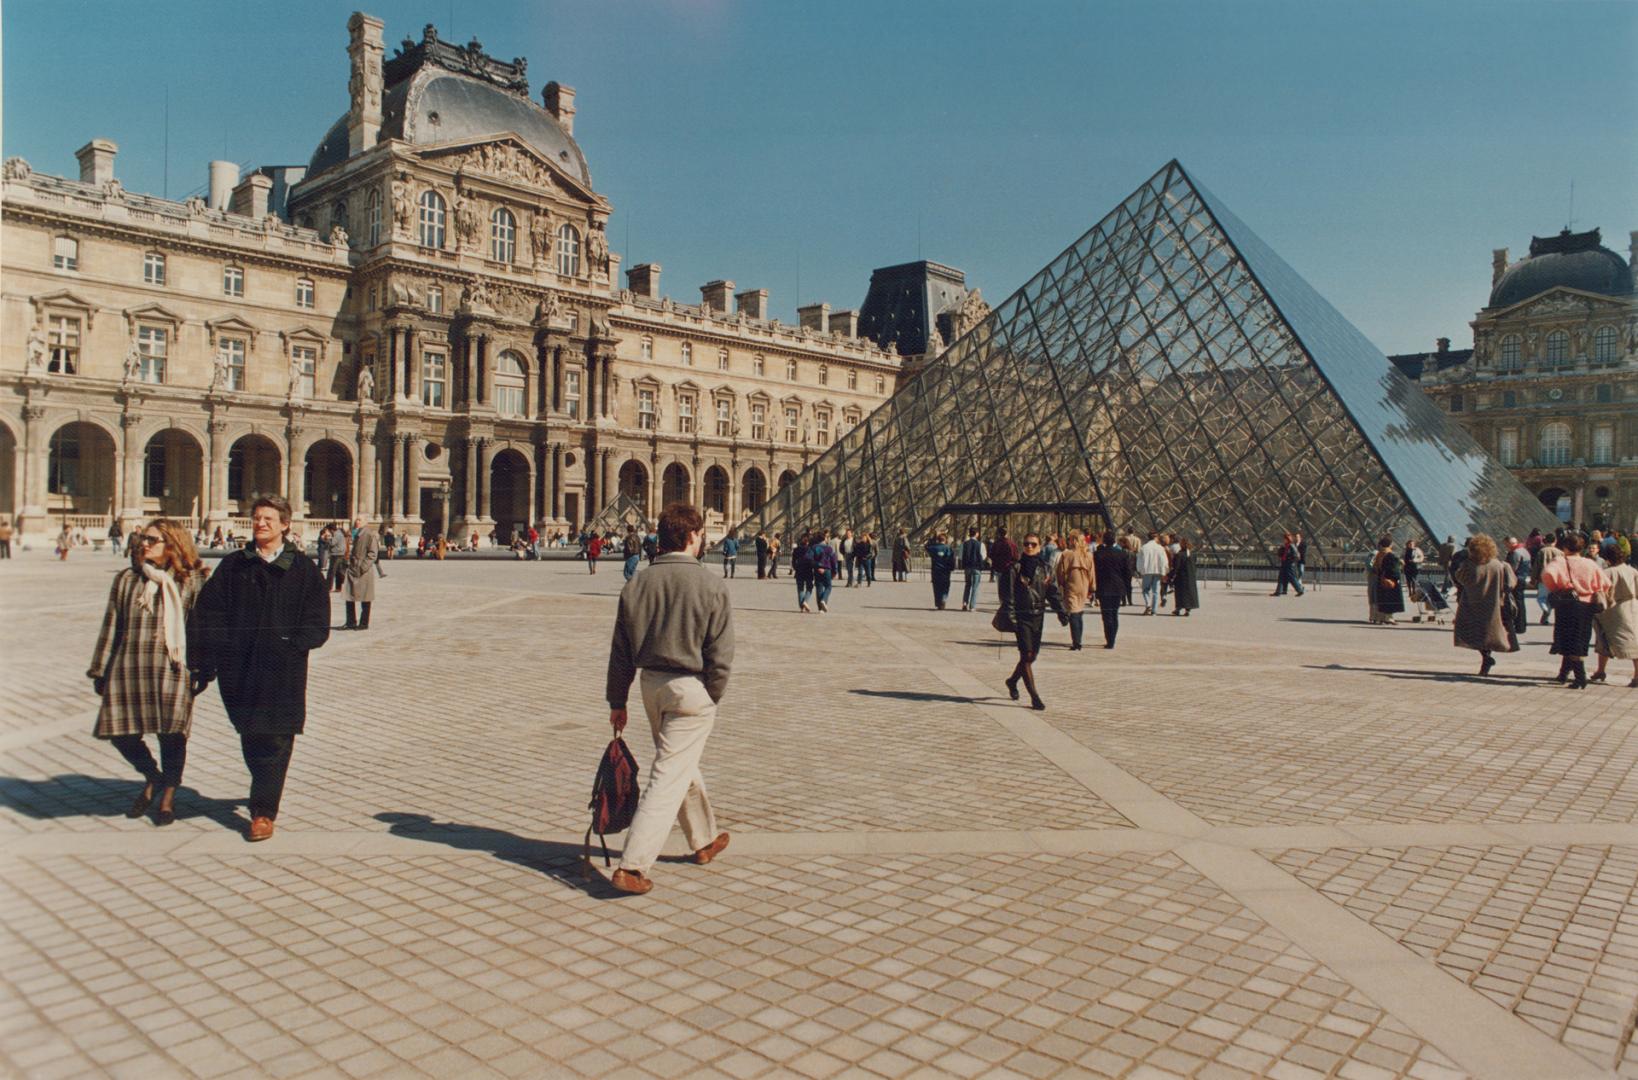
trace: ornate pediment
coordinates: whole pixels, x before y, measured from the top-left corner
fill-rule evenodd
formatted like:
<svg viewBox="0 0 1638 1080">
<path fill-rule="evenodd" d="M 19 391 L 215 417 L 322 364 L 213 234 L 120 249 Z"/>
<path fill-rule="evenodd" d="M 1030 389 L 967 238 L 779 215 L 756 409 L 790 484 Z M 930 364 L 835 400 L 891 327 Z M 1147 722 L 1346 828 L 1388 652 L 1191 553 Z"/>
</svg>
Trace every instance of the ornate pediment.
<svg viewBox="0 0 1638 1080">
<path fill-rule="evenodd" d="M 474 176 L 486 177 L 500 182 L 556 192 L 586 203 L 604 205 L 604 200 L 526 144 L 514 133 L 494 140 L 477 143 L 467 142 L 430 147 L 418 152 L 422 160 L 440 167 L 453 169 L 459 178 Z"/>
<path fill-rule="evenodd" d="M 44 313 L 48 308 L 71 309 L 81 312 L 86 317 L 86 328 L 91 330 L 97 308 L 93 304 L 68 290 L 60 290 L 30 297 L 30 302 L 35 310 L 37 322 L 43 319 Z"/>
<path fill-rule="evenodd" d="M 257 331 L 253 325 L 238 316 L 231 316 L 218 320 L 207 320 L 205 324 L 208 334 L 210 346 L 215 349 L 220 335 L 227 334 L 232 335 L 236 334 L 243 335 L 248 339 L 253 339 Z"/>
<path fill-rule="evenodd" d="M 1560 287 L 1553 289 L 1542 295 L 1523 302 L 1499 314 L 1506 316 L 1521 316 L 1531 318 L 1573 318 L 1618 312 L 1626 309 L 1631 302 L 1569 288 Z"/>
</svg>

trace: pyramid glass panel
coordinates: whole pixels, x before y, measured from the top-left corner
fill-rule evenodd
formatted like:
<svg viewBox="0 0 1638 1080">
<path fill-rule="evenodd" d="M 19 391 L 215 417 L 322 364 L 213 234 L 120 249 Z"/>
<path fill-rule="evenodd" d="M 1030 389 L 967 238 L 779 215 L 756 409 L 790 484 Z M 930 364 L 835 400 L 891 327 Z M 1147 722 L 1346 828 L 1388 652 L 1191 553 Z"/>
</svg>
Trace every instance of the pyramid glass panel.
<svg viewBox="0 0 1638 1080">
<path fill-rule="evenodd" d="M 1174 161 L 1162 169 L 750 517 L 747 528 L 789 533 L 815 527 L 867 529 L 885 537 L 907 528 L 915 537 L 955 525 L 950 504 L 1100 504 L 1108 525 L 1179 532 L 1192 538 L 1206 559 L 1261 558 L 1281 531 L 1300 528 L 1310 540 L 1311 562 L 1359 563 L 1381 535 L 1437 541 L 1483 531 L 1498 535 L 1556 526 L 1553 517 L 1240 220 Z"/>
</svg>

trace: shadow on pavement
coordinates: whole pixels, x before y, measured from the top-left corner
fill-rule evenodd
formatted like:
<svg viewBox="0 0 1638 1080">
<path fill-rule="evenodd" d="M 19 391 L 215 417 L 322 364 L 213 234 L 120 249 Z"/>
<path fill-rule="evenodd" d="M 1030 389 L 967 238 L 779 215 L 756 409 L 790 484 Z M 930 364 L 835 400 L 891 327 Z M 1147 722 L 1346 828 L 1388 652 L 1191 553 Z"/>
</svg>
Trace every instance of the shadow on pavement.
<svg viewBox="0 0 1638 1080">
<path fill-rule="evenodd" d="M 628 895 L 614 890 L 602 873 L 596 870 L 588 877 L 583 867 L 581 846 L 527 838 L 501 829 L 450 822 L 436 822 L 426 814 L 400 812 L 382 812 L 373 816 L 387 824 L 392 835 L 441 844 L 457 849 L 488 853 L 504 861 L 545 875 L 597 898 L 618 898 Z"/>
<path fill-rule="evenodd" d="M 48 779 L 37 780 L 0 776 L 0 805 L 37 820 L 82 816 L 91 817 L 122 817 L 141 787 L 141 777 L 119 778 L 91 776 L 84 774 L 61 774 Z M 184 783 L 173 800 L 177 820 L 202 816 L 233 830 L 243 830 L 249 821 L 236 811 L 247 800 L 207 798 Z"/>
<path fill-rule="evenodd" d="M 910 701 L 973 704 L 995 699 L 987 697 L 978 697 L 911 691 L 891 691 L 860 689 L 853 689 L 848 692 L 857 695 Z"/>
<path fill-rule="evenodd" d="M 1360 667 L 1337 664 L 1321 665 L 1303 665 L 1307 670 L 1336 671 L 1376 674 L 1390 679 L 1444 682 L 1457 682 L 1518 687 L 1527 687 L 1554 683 L 1555 679 L 1545 676 L 1519 675 L 1506 672 L 1499 667 L 1490 675 L 1481 677 L 1475 673 Z"/>
</svg>

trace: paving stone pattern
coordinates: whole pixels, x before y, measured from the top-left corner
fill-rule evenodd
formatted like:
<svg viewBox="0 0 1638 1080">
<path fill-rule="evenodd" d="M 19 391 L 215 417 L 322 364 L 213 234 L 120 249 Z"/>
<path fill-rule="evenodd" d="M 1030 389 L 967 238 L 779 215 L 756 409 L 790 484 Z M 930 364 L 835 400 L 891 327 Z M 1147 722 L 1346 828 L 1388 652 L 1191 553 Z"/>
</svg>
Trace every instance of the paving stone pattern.
<svg viewBox="0 0 1638 1080">
<path fill-rule="evenodd" d="M 369 634 L 338 633 L 312 660 L 310 731 L 299 740 L 276 837 L 243 844 L 245 769 L 214 689 L 198 703 L 178 821 L 167 830 L 122 816 L 137 784 L 118 754 L 88 735 L 96 707 L 83 674 L 116 560 L 24 553 L 0 577 L 0 976 L 0 1074 L 27 1077 L 767 1076 L 790 1077 L 1397 1077 L 1638 1075 L 1632 1040 L 1638 970 L 1631 895 L 1638 863 L 1638 693 L 1610 685 L 1576 693 L 1551 685 L 1543 631 L 1484 684 L 1444 629 L 1365 627 L 1356 590 L 1328 587 L 1296 602 L 1212 584 L 1191 619 L 1125 617 L 1119 648 L 1068 652 L 1056 626 L 1038 668 L 1046 714 L 1011 703 L 1002 685 L 1017 653 L 989 628 L 990 585 L 980 613 L 932 612 L 926 582 L 836 591 L 832 615 L 798 615 L 790 582 L 733 581 L 740 654 L 704 767 L 731 848 L 709 868 L 662 860 L 650 896 L 618 899 L 577 867 L 592 771 L 607 736 L 603 678 L 619 568 L 489 562 L 389 564 Z M 1315 902 L 1347 924 L 1315 934 Z M 645 765 L 653 753 L 635 716 L 632 745 Z"/>
</svg>

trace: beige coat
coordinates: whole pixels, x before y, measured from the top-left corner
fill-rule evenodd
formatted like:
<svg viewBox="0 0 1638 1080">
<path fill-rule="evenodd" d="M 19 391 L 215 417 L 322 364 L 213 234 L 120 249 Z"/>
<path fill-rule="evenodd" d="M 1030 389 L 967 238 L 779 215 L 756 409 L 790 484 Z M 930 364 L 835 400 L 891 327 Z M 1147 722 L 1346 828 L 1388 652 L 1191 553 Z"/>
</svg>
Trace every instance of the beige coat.
<svg viewBox="0 0 1638 1080">
<path fill-rule="evenodd" d="M 1509 631 L 1503 619 L 1503 599 L 1510 600 L 1517 581 L 1511 567 L 1501 559 L 1492 559 L 1482 564 L 1466 561 L 1459 566 L 1452 580 L 1462 589 L 1454 621 L 1454 643 L 1458 647 L 1491 652 L 1512 652 L 1518 649 L 1516 636 Z"/>
<path fill-rule="evenodd" d="M 1607 608 L 1598 614 L 1594 619 L 1597 632 L 1597 654 L 1619 659 L 1638 659 L 1638 569 L 1628 563 L 1604 568 L 1603 573 L 1609 585 L 1602 598 Z"/>
<path fill-rule="evenodd" d="M 1090 551 L 1070 549 L 1062 553 L 1057 563 L 1056 574 L 1065 612 L 1069 614 L 1075 614 L 1083 611 L 1096 587 L 1096 579 L 1093 560 Z"/>
<path fill-rule="evenodd" d="M 353 602 L 373 602 L 375 597 L 375 565 L 379 556 L 380 539 L 374 527 L 364 526 L 352 544 L 346 560 L 346 600 Z"/>
</svg>

